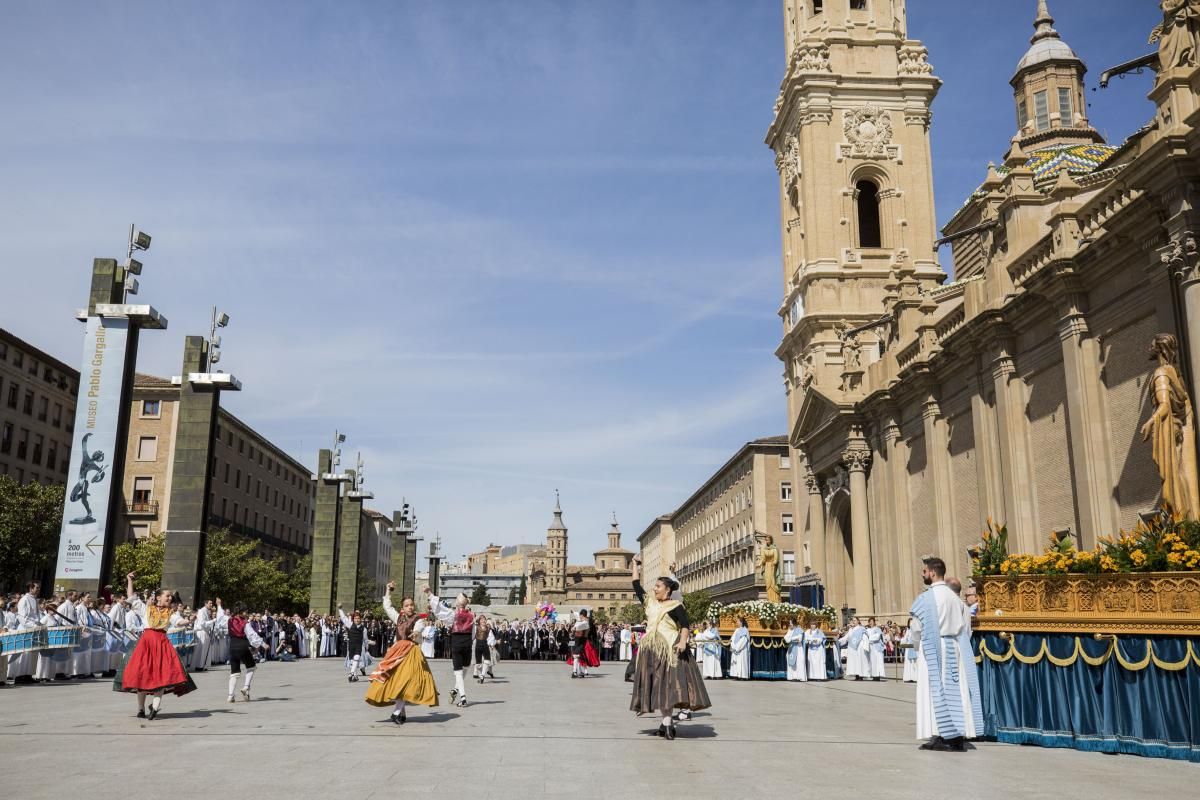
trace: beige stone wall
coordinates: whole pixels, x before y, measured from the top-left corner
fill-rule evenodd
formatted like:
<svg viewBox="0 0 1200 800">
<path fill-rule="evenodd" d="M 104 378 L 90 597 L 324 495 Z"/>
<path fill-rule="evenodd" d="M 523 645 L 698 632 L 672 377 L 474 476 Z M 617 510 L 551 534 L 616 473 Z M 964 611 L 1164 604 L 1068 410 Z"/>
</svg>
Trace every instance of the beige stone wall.
<svg viewBox="0 0 1200 800">
<path fill-rule="evenodd" d="M 0 475 L 8 475 L 19 483 L 66 484 L 78 387 L 78 371 L 59 361 L 4 329 L 0 329 Z"/>
</svg>

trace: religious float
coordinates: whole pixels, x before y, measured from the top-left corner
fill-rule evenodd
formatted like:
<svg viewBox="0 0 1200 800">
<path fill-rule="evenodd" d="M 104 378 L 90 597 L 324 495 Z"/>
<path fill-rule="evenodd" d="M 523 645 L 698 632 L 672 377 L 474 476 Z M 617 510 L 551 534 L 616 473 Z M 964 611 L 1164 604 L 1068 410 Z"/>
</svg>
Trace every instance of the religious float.
<svg viewBox="0 0 1200 800">
<path fill-rule="evenodd" d="M 1200 761 L 1200 522 L 1164 510 L 1116 537 L 1101 539 L 1094 550 L 1077 551 L 1067 538 L 1053 539 L 1042 554 L 1008 554 L 1006 529 L 990 527 L 974 557 L 979 603 L 974 639 L 986 733 L 1003 742 Z"/>
<path fill-rule="evenodd" d="M 740 618 L 745 618 L 751 636 L 750 667 L 752 679 L 781 680 L 786 679 L 787 659 L 787 647 L 783 638 L 787 631 L 791 620 L 795 620 L 806 629 L 813 620 L 827 633 L 831 632 L 836 616 L 835 610 L 828 606 L 821 610 L 789 603 L 764 601 L 747 601 L 727 605 L 714 602 L 709 608 L 707 616 L 709 622 L 717 622 L 722 646 L 722 672 L 727 675 L 730 667 L 730 640 Z M 832 670 L 832 651 L 828 651 L 829 666 Z"/>
</svg>

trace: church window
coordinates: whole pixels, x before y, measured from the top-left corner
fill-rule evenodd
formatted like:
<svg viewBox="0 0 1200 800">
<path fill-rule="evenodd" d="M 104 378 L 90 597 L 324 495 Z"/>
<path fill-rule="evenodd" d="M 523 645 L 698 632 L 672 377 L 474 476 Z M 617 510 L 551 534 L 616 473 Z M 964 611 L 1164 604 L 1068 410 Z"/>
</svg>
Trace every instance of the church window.
<svg viewBox="0 0 1200 800">
<path fill-rule="evenodd" d="M 1023 131 L 1028 122 L 1028 109 L 1026 101 L 1024 97 L 1018 98 L 1017 107 L 1018 129 Z"/>
<path fill-rule="evenodd" d="M 1034 93 L 1034 109 L 1036 130 L 1041 131 L 1045 130 L 1049 128 L 1049 110 L 1047 92 L 1045 90 Z"/>
<path fill-rule="evenodd" d="M 866 180 L 856 182 L 859 246 L 863 248 L 876 248 L 881 247 L 881 233 L 879 208 L 878 187 L 874 182 Z"/>
<path fill-rule="evenodd" d="M 851 10 L 866 10 L 866 0 L 850 0 L 850 6 Z"/>
<path fill-rule="evenodd" d="M 823 12 L 823 0 L 813 0 L 813 14 L 819 14 Z"/>
<path fill-rule="evenodd" d="M 1072 124 L 1073 118 L 1071 96 L 1071 90 L 1068 88 L 1058 88 L 1058 96 L 1059 110 L 1061 125 L 1068 126 Z"/>
</svg>

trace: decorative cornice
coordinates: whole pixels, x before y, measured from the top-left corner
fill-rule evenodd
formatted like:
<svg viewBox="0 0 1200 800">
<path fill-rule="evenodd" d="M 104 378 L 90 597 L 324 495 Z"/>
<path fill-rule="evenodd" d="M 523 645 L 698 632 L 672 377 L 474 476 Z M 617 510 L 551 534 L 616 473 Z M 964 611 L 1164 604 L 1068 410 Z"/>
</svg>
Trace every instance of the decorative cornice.
<svg viewBox="0 0 1200 800">
<path fill-rule="evenodd" d="M 849 472 L 865 472 L 869 466 L 872 457 L 872 453 L 864 441 L 852 444 L 843 451 L 842 456 L 842 461 Z"/>
<path fill-rule="evenodd" d="M 1189 283 L 1200 279 L 1200 252 L 1194 234 L 1189 231 L 1184 231 L 1172 239 L 1171 243 L 1161 252 L 1160 259 L 1174 278 L 1182 283 Z"/>
</svg>

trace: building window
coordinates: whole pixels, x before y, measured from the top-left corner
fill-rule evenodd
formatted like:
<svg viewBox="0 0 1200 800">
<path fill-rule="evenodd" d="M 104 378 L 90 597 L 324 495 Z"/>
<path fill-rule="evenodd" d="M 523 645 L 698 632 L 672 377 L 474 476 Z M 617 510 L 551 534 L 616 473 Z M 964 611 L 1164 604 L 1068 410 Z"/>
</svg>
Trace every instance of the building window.
<svg viewBox="0 0 1200 800">
<path fill-rule="evenodd" d="M 881 248 L 881 234 L 879 204 L 879 187 L 872 180 L 860 180 L 855 184 L 856 196 L 859 240 L 859 248 Z"/>
<path fill-rule="evenodd" d="M 32 416 L 33 410 L 34 392 L 31 390 L 26 390 L 22 409 L 24 414 Z"/>
<path fill-rule="evenodd" d="M 31 359 L 30 365 L 28 371 L 29 374 L 35 376 L 38 374 L 38 363 L 35 359 Z"/>
<path fill-rule="evenodd" d="M 54 413 L 52 419 L 52 425 L 57 428 L 61 426 L 63 406 L 59 403 L 56 403 L 54 407 Z"/>
<path fill-rule="evenodd" d="M 1034 103 L 1035 125 L 1037 131 L 1042 131 L 1049 128 L 1049 112 L 1047 92 L 1045 90 L 1034 93 Z"/>
<path fill-rule="evenodd" d="M 134 507 L 133 511 L 143 511 L 148 510 L 148 506 L 152 502 L 153 488 L 153 478 L 144 476 L 134 477 L 132 499 L 132 503 Z"/>
<path fill-rule="evenodd" d="M 1058 88 L 1058 98 L 1060 121 L 1061 126 L 1071 126 L 1073 123 L 1073 118 L 1071 92 L 1070 88 Z"/>
<path fill-rule="evenodd" d="M 780 485 L 780 499 L 783 501 L 788 501 L 792 499 L 792 486 L 790 482 L 782 482 Z"/>
<path fill-rule="evenodd" d="M 10 383 L 7 402 L 8 407 L 15 410 L 18 406 L 19 394 L 19 386 L 15 383 Z"/>
<path fill-rule="evenodd" d="M 16 350 L 14 353 L 12 364 L 17 368 L 22 368 L 24 361 L 24 356 L 22 351 Z"/>
<path fill-rule="evenodd" d="M 1025 98 L 1022 96 L 1017 102 L 1018 131 L 1023 131 L 1028 123 L 1028 107 Z"/>
<path fill-rule="evenodd" d="M 793 514 L 787 513 L 782 515 L 782 522 L 781 526 L 782 532 L 785 535 L 793 533 Z"/>
<path fill-rule="evenodd" d="M 58 462 L 57 451 L 58 443 L 52 439 L 48 445 L 46 462 L 45 463 L 48 468 L 55 469 Z"/>
<path fill-rule="evenodd" d="M 28 446 L 30 431 L 22 427 L 19 439 L 18 439 L 16 456 L 18 459 L 25 460 L 27 456 Z"/>
<path fill-rule="evenodd" d="M 46 422 L 48 418 L 49 403 L 49 399 L 43 396 L 39 399 L 37 419 L 42 422 Z"/>
<path fill-rule="evenodd" d="M 819 14 L 823 12 L 823 0 L 812 0 L 812 4 L 813 14 Z"/>
<path fill-rule="evenodd" d="M 145 418 L 159 418 L 161 415 L 161 400 L 142 400 L 141 416 Z"/>
<path fill-rule="evenodd" d="M 866 10 L 867 4 L 867 0 L 850 0 L 850 10 Z"/>
<path fill-rule="evenodd" d="M 785 454 L 779 456 L 779 465 L 780 469 L 790 469 L 790 455 Z"/>
<path fill-rule="evenodd" d="M 148 538 L 150 531 L 149 524 L 130 524 L 130 530 L 132 537 L 136 540 L 140 540 Z"/>
<path fill-rule="evenodd" d="M 794 552 L 785 552 L 783 554 L 782 569 L 783 579 L 785 583 L 790 583 L 794 581 L 796 573 L 795 570 L 795 556 Z"/>
<path fill-rule="evenodd" d="M 157 437 L 149 436 L 141 436 L 138 441 L 136 460 L 141 461 L 154 461 L 157 457 Z"/>
<path fill-rule="evenodd" d="M 36 465 L 41 465 L 42 453 L 45 440 L 44 435 L 40 434 L 36 434 L 34 437 L 34 442 L 31 457 L 31 461 Z"/>
<path fill-rule="evenodd" d="M 0 430 L 0 453 L 7 454 L 11 452 L 12 443 L 14 431 L 14 427 L 11 423 L 5 422 Z"/>
</svg>

